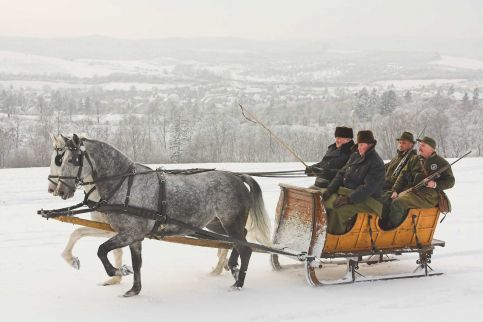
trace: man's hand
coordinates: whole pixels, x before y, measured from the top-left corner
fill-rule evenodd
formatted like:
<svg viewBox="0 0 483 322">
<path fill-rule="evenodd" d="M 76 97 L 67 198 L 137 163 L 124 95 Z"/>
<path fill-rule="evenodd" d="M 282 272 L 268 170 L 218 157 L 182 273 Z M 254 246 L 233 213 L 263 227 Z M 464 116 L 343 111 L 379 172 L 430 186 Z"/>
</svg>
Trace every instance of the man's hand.
<svg viewBox="0 0 483 322">
<path fill-rule="evenodd" d="M 307 166 L 304 172 L 306 174 L 309 176 L 315 176 L 315 175 L 314 171 L 313 166 Z"/>
<path fill-rule="evenodd" d="M 398 193 L 397 192 L 393 192 L 391 196 L 391 199 L 394 199 L 398 197 Z"/>
<path fill-rule="evenodd" d="M 343 196 L 339 195 L 334 202 L 333 205 L 334 208 L 337 208 L 351 203 L 349 198 L 347 196 Z"/>
<path fill-rule="evenodd" d="M 434 189 L 437 187 L 437 183 L 433 180 L 429 180 L 431 181 L 426 182 L 426 187 Z"/>
</svg>

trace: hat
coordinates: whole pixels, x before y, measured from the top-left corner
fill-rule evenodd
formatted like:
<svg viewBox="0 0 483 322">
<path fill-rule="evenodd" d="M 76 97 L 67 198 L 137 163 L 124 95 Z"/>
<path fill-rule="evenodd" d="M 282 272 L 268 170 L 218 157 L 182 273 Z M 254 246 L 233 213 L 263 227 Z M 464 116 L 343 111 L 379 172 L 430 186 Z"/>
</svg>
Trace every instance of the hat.
<svg viewBox="0 0 483 322">
<path fill-rule="evenodd" d="M 422 142 L 430 146 L 434 149 L 436 149 L 436 141 L 432 138 L 426 136 L 421 139 L 417 139 L 418 142 Z"/>
<path fill-rule="evenodd" d="M 353 132 L 352 128 L 346 127 L 336 127 L 334 136 L 336 137 L 347 138 L 353 138 Z"/>
<path fill-rule="evenodd" d="M 362 130 L 357 133 L 357 143 L 363 143 L 374 144 L 377 142 L 374 138 L 372 131 L 368 130 Z"/>
<path fill-rule="evenodd" d="M 415 143 L 414 137 L 412 133 L 408 132 L 403 132 L 399 138 L 396 138 L 397 141 L 403 141 L 401 140 L 409 141 L 413 143 Z"/>
</svg>

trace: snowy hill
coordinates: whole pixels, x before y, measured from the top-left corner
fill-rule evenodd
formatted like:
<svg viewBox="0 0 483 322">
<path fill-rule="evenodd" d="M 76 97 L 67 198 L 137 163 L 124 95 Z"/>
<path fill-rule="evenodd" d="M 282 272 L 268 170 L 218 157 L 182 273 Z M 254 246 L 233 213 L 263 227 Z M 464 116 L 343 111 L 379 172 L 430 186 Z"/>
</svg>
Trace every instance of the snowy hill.
<svg viewBox="0 0 483 322">
<path fill-rule="evenodd" d="M 480 242 L 483 220 L 480 211 L 483 200 L 483 159 L 473 158 L 463 160 L 453 167 L 457 185 L 448 192 L 454 210 L 437 229 L 434 237 L 446 241 L 446 247 L 435 251 L 430 266 L 446 274 L 434 277 L 336 286 L 313 289 L 305 283 L 302 270 L 294 269 L 282 272 L 272 272 L 267 255 L 253 254 L 245 288 L 240 292 L 228 292 L 228 286 L 234 282 L 228 272 L 216 278 L 207 274 L 216 262 L 216 250 L 146 240 L 143 244 L 143 289 L 140 296 L 128 299 L 118 297 L 131 287 L 132 277 L 128 277 L 118 286 L 103 287 L 96 284 L 108 279 L 96 255 L 98 245 L 104 240 L 91 238 L 80 241 L 74 251 L 81 261 L 80 272 L 68 267 L 60 256 L 70 234 L 76 227 L 51 220 L 47 221 L 35 214 L 37 209 L 61 207 L 73 204 L 81 199 L 79 191 L 73 200 L 63 201 L 46 193 L 48 168 L 0 169 L 0 272 L 0 302 L 2 306 L 1 321 L 91 321 L 335 321 L 369 320 L 374 321 L 452 321 L 464 317 L 469 321 L 477 321 L 483 299 L 483 247 Z M 273 219 L 279 192 L 278 181 L 308 187 L 313 178 L 285 179 L 264 179 L 256 179 L 261 185 L 267 209 Z M 297 169 L 301 166 L 294 163 L 226 164 L 189 164 L 184 167 L 213 167 L 237 171 L 266 171 Z M 416 255 L 402 255 L 399 261 L 362 268 L 368 274 L 384 274 L 409 271 L 415 268 Z M 335 277 L 344 274 L 343 267 L 327 270 L 327 276 Z M 129 250 L 124 251 L 124 262 L 130 263 Z"/>
</svg>

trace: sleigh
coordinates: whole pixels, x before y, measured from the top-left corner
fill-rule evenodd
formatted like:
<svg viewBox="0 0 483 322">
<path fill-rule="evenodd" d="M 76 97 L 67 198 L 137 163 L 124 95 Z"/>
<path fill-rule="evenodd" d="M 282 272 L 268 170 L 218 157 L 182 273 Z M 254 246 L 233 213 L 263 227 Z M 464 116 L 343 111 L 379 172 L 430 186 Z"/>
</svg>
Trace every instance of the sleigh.
<svg viewBox="0 0 483 322">
<path fill-rule="evenodd" d="M 411 209 L 403 223 L 393 230 L 385 230 L 381 229 L 378 216 L 368 213 L 357 213 L 349 231 L 342 235 L 334 235 L 326 232 L 327 217 L 320 191 L 283 184 L 280 184 L 281 192 L 276 211 L 275 228 L 273 239 L 273 247 L 282 246 L 286 248 L 306 252 L 304 267 L 308 283 L 313 286 L 320 286 L 330 284 L 340 284 L 366 281 L 418 277 L 442 274 L 434 271 L 430 266 L 432 253 L 436 246 L 444 247 L 445 242 L 433 238 L 434 233 L 440 213 L 438 208 L 420 209 Z M 407 274 L 372 277 L 362 275 L 359 270 L 359 264 L 372 264 L 395 260 L 395 256 L 405 253 L 419 253 L 416 270 Z M 347 268 L 346 274 L 343 279 L 325 281 L 317 277 L 324 271 L 324 267 L 333 264 L 344 264 Z M 281 270 L 292 265 L 281 265 L 277 254 L 271 254 L 271 261 L 274 270 Z"/>
</svg>

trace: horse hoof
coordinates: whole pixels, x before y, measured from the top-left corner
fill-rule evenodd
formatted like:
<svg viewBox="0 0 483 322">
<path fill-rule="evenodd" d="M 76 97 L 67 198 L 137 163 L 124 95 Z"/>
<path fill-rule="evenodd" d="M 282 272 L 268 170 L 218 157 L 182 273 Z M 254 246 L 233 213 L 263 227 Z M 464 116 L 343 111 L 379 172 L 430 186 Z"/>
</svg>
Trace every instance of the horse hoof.
<svg viewBox="0 0 483 322">
<path fill-rule="evenodd" d="M 71 260 L 70 264 L 74 269 L 79 270 L 80 268 L 80 261 L 77 257 L 73 257 Z"/>
<path fill-rule="evenodd" d="M 134 288 L 130 290 L 123 294 L 123 297 L 130 297 L 138 295 L 140 292 L 140 288 L 139 290 Z"/>
<path fill-rule="evenodd" d="M 106 286 L 120 284 L 122 279 L 122 277 L 120 276 L 114 276 L 99 285 Z"/>
<path fill-rule="evenodd" d="M 209 274 L 213 276 L 216 276 L 221 275 L 221 274 L 223 270 L 223 268 L 217 267 L 215 267 Z"/>
<path fill-rule="evenodd" d="M 241 286 L 237 286 L 237 283 L 236 283 L 232 285 L 229 290 L 230 292 L 241 291 L 242 287 Z"/>
<path fill-rule="evenodd" d="M 133 274 L 133 270 L 131 266 L 126 265 L 122 265 L 119 269 L 119 270 L 121 274 L 121 276 L 126 276 L 132 274 Z"/>
</svg>

